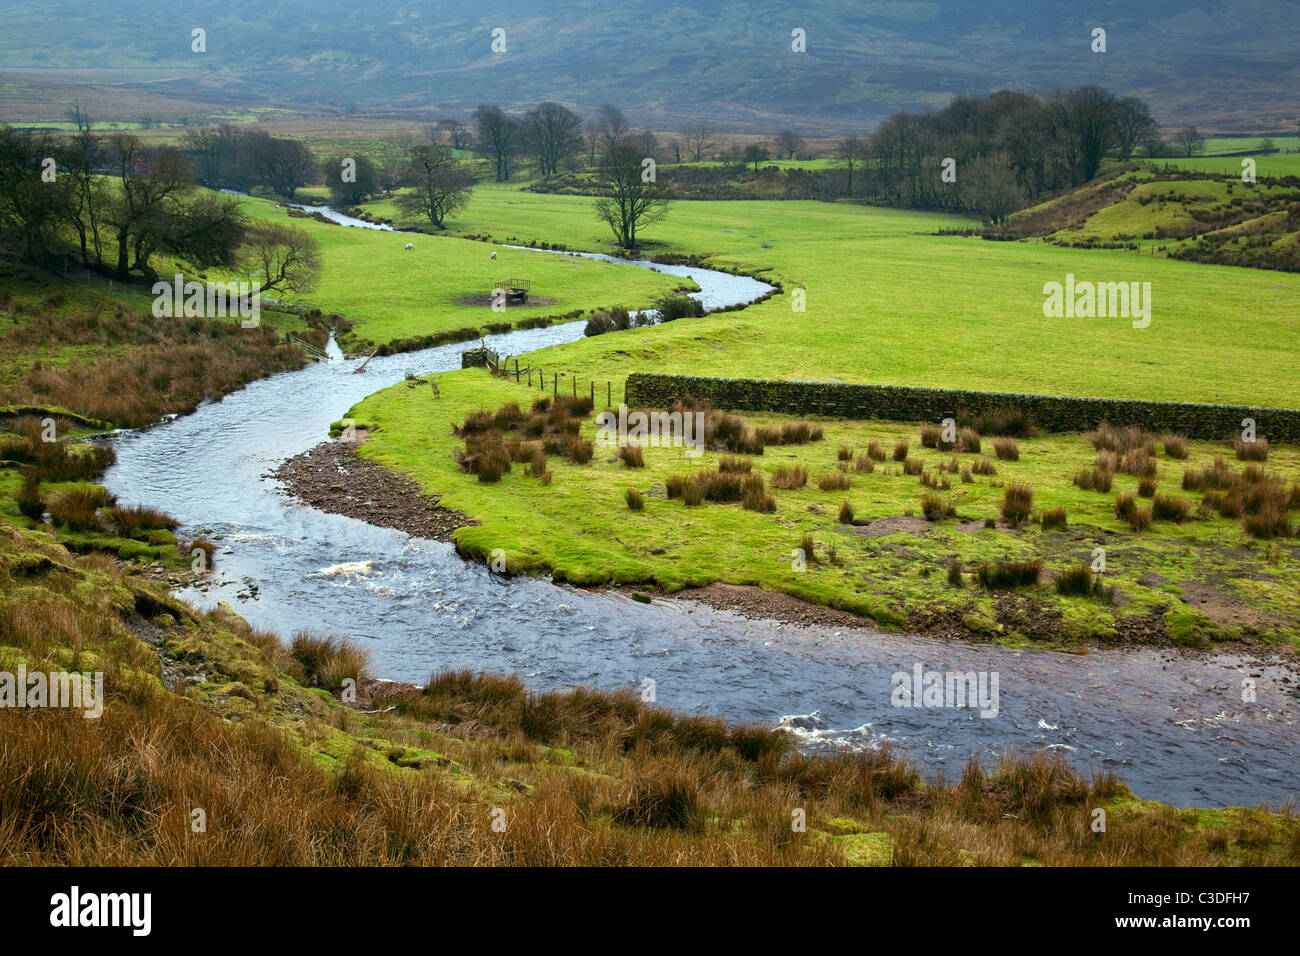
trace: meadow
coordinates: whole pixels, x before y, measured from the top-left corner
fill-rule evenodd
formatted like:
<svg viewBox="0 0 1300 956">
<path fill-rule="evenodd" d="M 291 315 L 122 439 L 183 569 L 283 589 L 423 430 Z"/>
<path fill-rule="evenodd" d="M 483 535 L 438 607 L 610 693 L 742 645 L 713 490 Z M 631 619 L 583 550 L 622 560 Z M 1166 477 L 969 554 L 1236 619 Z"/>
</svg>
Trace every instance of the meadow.
<svg viewBox="0 0 1300 956">
<path fill-rule="evenodd" d="M 726 376 L 834 380 L 1034 393 L 1252 404 L 1276 407 L 1300 407 L 1300 386 L 1291 371 L 1292 357 L 1300 351 L 1300 329 L 1293 320 L 1300 303 L 1300 276 L 1188 263 L 1131 252 L 1071 249 L 1040 242 L 994 242 L 936 232 L 978 225 L 954 216 L 815 202 L 675 202 L 665 220 L 647 231 L 644 252 L 707 255 L 712 265 L 780 282 L 785 293 L 740 312 L 594 338 L 533 356 L 542 366 L 601 380 L 640 370 Z M 610 240 L 592 214 L 590 198 L 480 190 L 448 227 L 460 234 L 490 235 L 495 241 L 551 241 L 576 249 L 607 252 Z M 1153 306 L 1150 328 L 1135 329 L 1125 318 L 1048 318 L 1043 315 L 1044 282 L 1063 282 L 1068 272 L 1083 280 L 1151 282 Z M 794 311 L 793 290 L 804 289 L 805 312 Z"/>
<path fill-rule="evenodd" d="M 285 222 L 304 230 L 319 243 L 322 267 L 317 287 L 304 296 L 285 296 L 285 302 L 314 305 L 328 313 L 340 313 L 356 325 L 339 339 L 342 348 L 359 352 L 400 339 L 411 339 L 497 323 L 582 313 L 612 306 L 641 309 L 680 288 L 695 289 L 694 283 L 641 268 L 527 250 L 507 249 L 458 238 L 403 234 L 326 224 L 310 218 L 290 218 L 270 200 L 243 199 L 244 210 L 253 218 Z M 532 280 L 531 302 L 496 313 L 487 301 L 463 302 L 466 297 L 489 298 L 497 280 L 518 276 Z"/>
</svg>

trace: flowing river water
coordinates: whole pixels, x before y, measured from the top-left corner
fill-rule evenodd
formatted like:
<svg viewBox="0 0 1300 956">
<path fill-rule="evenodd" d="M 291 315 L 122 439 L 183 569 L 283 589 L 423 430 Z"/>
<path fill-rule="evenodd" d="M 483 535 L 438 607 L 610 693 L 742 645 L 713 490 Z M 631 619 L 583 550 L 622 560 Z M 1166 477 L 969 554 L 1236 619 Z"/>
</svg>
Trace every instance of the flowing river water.
<svg viewBox="0 0 1300 956">
<path fill-rule="evenodd" d="M 691 601 L 661 600 L 645 605 L 615 593 L 581 590 L 534 578 L 503 579 L 457 557 L 452 546 L 302 506 L 288 498 L 272 473 L 280 463 L 326 439 L 329 425 L 361 399 L 414 373 L 420 375 L 459 368 L 464 343 L 372 359 L 363 374 L 330 343 L 331 361 L 269 377 L 163 425 L 115 436 L 117 462 L 103 480 L 123 502 L 162 506 L 191 530 L 201 529 L 220 546 L 209 586 L 179 592 L 201 608 L 226 600 L 252 623 L 286 635 L 300 629 L 347 634 L 371 648 L 378 676 L 420 683 L 444 667 L 517 672 L 536 690 L 585 684 L 610 688 L 653 682 L 659 704 L 738 720 L 781 721 L 808 746 L 870 747 L 888 739 L 923 766 L 955 778 L 970 753 L 990 759 L 1006 749 L 1059 751 L 1083 771 L 1112 769 L 1141 796 L 1186 806 L 1278 804 L 1300 792 L 1300 742 L 1297 686 L 1280 666 L 1226 655 L 1193 655 L 1155 649 L 1099 650 L 1077 654 L 955 643 L 904 635 L 756 622 Z M 973 709 L 893 707 L 891 674 L 925 671 L 977 671 L 998 675 L 998 714 L 985 718 Z M 769 288 L 756 280 L 698 268 L 636 264 L 695 279 L 708 308 L 755 300 Z M 486 337 L 489 348 L 513 355 L 583 337 L 582 321 Z M 1245 678 L 1256 682 L 1256 702 L 1241 701 Z M 335 222 L 374 228 L 329 210 Z"/>
</svg>

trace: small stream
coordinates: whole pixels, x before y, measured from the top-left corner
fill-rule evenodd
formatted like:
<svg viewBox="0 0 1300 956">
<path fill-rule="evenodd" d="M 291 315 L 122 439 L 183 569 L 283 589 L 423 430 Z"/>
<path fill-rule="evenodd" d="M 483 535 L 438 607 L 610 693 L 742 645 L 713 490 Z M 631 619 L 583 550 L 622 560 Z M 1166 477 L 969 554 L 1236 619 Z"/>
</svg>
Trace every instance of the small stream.
<svg viewBox="0 0 1300 956">
<path fill-rule="evenodd" d="M 445 667 L 517 672 L 534 688 L 635 686 L 653 678 L 659 703 L 676 709 L 717 714 L 732 720 L 782 721 L 809 746 L 871 747 L 889 739 L 928 769 L 956 776 L 969 753 L 992 757 L 1008 748 L 1060 751 L 1082 770 L 1113 769 L 1143 797 L 1191 806 L 1277 804 L 1300 792 L 1300 700 L 1281 669 L 1227 656 L 1185 656 L 1162 650 L 1099 650 L 1083 655 L 960 644 L 893 634 L 755 622 L 692 602 L 665 600 L 645 605 L 612 593 L 584 591 L 531 578 L 502 579 L 458 558 L 452 547 L 295 504 L 271 474 L 280 463 L 326 439 L 328 425 L 369 394 L 401 381 L 407 372 L 421 375 L 459 368 L 463 343 L 373 359 L 363 374 L 331 344 L 332 361 L 264 379 L 177 420 L 115 437 L 118 460 L 104 481 L 123 502 L 157 504 L 220 545 L 210 587 L 180 594 L 202 608 L 227 600 L 252 623 L 288 635 L 300 628 L 351 635 L 371 648 L 378 676 L 421 683 Z M 924 669 L 996 672 L 999 677 L 999 714 L 987 719 L 970 709 L 893 708 L 891 674 Z M 703 268 L 633 263 L 694 279 L 708 308 L 753 301 L 769 289 L 764 283 Z M 512 356 L 582 338 L 582 321 L 486 337 L 487 347 Z M 1241 703 L 1242 679 L 1256 679 L 1258 703 Z"/>
</svg>

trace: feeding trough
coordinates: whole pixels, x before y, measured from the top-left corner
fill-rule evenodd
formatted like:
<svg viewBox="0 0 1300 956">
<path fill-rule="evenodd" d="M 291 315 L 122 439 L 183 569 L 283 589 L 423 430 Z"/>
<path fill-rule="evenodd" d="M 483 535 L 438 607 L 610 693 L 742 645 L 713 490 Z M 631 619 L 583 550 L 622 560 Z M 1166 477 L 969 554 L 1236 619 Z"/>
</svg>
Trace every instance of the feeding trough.
<svg viewBox="0 0 1300 956">
<path fill-rule="evenodd" d="M 531 283 L 531 280 L 524 278 L 509 278 L 496 281 L 495 289 L 504 293 L 506 303 L 526 303 Z"/>
</svg>

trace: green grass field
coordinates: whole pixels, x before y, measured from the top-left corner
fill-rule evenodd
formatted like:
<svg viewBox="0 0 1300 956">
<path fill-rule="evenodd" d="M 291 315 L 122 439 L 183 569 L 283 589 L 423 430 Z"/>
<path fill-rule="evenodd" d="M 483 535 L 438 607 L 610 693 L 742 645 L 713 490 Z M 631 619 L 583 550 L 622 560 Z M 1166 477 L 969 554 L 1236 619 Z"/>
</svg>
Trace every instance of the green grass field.
<svg viewBox="0 0 1300 956">
<path fill-rule="evenodd" d="M 306 218 L 289 218 L 269 200 L 245 199 L 243 208 L 253 217 L 289 223 L 307 231 L 320 245 L 323 267 L 318 285 L 309 295 L 284 299 L 316 305 L 326 312 L 339 312 L 359 325 L 341 340 L 344 349 L 495 323 L 599 309 L 615 305 L 642 309 L 679 287 L 694 289 L 693 282 L 639 268 L 527 250 L 505 249 L 474 241 L 440 236 L 410 235 L 325 224 Z M 517 276 L 532 280 L 531 298 L 543 301 L 497 313 L 487 304 L 461 304 L 463 296 L 490 295 L 497 280 Z M 405 250 L 407 242 L 415 244 L 415 250 Z"/>
<path fill-rule="evenodd" d="M 1194 172 L 1221 173 L 1227 178 L 1239 181 L 1243 171 L 1242 160 L 1248 157 L 1235 157 L 1197 156 L 1189 158 L 1162 158 L 1149 161 L 1156 169 L 1167 167 Z M 1300 153 L 1254 156 L 1256 177 L 1273 177 L 1300 176 Z"/>
<path fill-rule="evenodd" d="M 646 231 L 646 253 L 666 251 L 712 255 L 717 264 L 781 281 L 786 293 L 745 311 L 595 338 L 538 355 L 541 364 L 603 381 L 636 370 L 971 388 L 981 390 L 1235 403 L 1300 407 L 1300 388 L 1290 366 L 1300 349 L 1300 276 L 1181 262 L 1132 252 L 1080 250 L 1033 242 L 990 242 L 974 238 L 927 235 L 940 229 L 974 225 L 958 217 L 841 204 L 739 201 L 674 203 L 667 219 Z M 606 251 L 610 241 L 585 198 L 481 190 L 449 227 L 456 232 L 490 235 L 500 241 L 536 239 L 563 242 L 571 248 Z M 1134 329 L 1129 319 L 1054 319 L 1043 316 L 1043 283 L 1063 280 L 1068 272 L 1082 280 L 1150 282 L 1153 304 L 1150 328 Z M 806 312 L 793 311 L 793 290 L 806 289 Z"/>
</svg>

